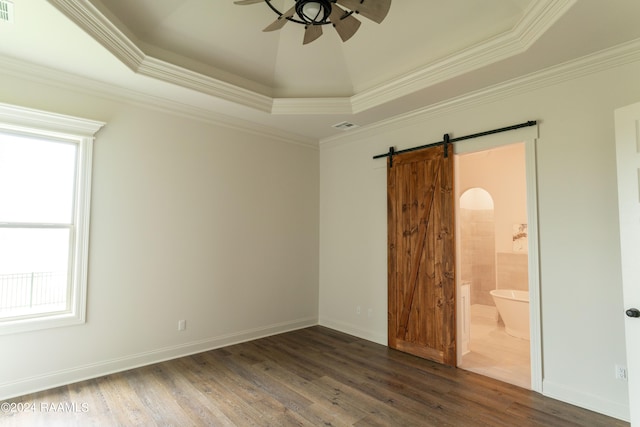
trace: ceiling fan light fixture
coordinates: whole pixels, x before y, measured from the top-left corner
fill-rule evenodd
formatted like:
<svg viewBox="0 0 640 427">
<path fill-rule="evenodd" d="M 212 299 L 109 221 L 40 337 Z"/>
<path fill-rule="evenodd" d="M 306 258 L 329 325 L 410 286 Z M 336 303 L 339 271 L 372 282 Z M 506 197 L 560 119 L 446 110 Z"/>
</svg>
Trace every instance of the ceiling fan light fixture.
<svg viewBox="0 0 640 427">
<path fill-rule="evenodd" d="M 306 23 L 311 24 L 322 24 L 326 22 L 330 15 L 331 11 L 331 6 L 329 2 L 325 0 L 298 0 L 296 6 L 296 12 L 301 19 Z"/>
<path fill-rule="evenodd" d="M 266 32 L 280 30 L 288 22 L 304 25 L 305 29 L 303 44 L 307 44 L 319 38 L 323 34 L 321 26 L 331 24 L 343 42 L 349 40 L 357 31 L 361 23 L 354 15 L 359 15 L 380 24 L 385 18 L 390 8 L 391 0 L 288 0 L 294 2 L 293 6 L 284 13 L 279 10 L 272 4 L 272 0 L 235 0 L 234 3 L 240 5 L 249 5 L 263 2 L 278 15 L 277 19 L 262 30 Z"/>
</svg>

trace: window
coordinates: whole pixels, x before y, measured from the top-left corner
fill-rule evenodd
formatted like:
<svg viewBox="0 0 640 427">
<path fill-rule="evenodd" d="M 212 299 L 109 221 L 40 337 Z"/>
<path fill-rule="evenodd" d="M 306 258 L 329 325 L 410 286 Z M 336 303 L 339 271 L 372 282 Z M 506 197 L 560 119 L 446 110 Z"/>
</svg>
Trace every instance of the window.
<svg viewBox="0 0 640 427">
<path fill-rule="evenodd" d="M 26 109 L 0 104 L 0 334 L 82 323 L 85 319 L 92 144 L 95 133 L 102 127 L 102 123 Z"/>
</svg>

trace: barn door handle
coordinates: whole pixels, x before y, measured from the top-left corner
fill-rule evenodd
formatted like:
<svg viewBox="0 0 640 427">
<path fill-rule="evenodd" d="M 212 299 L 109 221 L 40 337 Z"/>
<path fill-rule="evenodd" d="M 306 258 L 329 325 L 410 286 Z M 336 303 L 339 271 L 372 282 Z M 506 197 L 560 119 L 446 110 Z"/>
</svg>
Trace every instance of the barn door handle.
<svg viewBox="0 0 640 427">
<path fill-rule="evenodd" d="M 628 317 L 635 318 L 639 318 L 640 316 L 640 310 L 639 310 L 635 308 L 631 308 L 631 309 L 626 310 L 626 314 Z"/>
</svg>

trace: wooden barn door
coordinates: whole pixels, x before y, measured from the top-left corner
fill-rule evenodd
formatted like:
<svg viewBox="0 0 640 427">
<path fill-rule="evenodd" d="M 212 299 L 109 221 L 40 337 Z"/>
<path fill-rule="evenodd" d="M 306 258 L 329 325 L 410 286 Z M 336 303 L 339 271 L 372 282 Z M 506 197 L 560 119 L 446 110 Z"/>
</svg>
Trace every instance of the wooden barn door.
<svg viewBox="0 0 640 427">
<path fill-rule="evenodd" d="M 443 146 L 438 146 L 394 156 L 388 166 L 388 333 L 389 347 L 451 366 L 456 366 L 455 271 L 453 166 L 453 150 L 449 147 L 449 156 L 445 158 Z"/>
</svg>

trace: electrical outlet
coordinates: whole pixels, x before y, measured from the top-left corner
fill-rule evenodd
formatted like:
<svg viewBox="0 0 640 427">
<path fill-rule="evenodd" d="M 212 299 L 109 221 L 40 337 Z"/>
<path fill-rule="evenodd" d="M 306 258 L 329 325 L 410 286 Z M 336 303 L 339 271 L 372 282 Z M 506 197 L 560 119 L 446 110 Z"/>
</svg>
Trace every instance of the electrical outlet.
<svg viewBox="0 0 640 427">
<path fill-rule="evenodd" d="M 186 328 L 186 320 L 179 320 L 178 323 L 178 331 L 184 331 Z"/>
<path fill-rule="evenodd" d="M 619 365 L 615 365 L 615 378 L 617 379 L 626 381 L 627 379 L 627 370 L 626 366 Z"/>
<path fill-rule="evenodd" d="M 369 308 L 368 311 L 367 316 L 368 314 L 368 318 L 371 318 L 372 316 L 372 308 Z"/>
<path fill-rule="evenodd" d="M 356 314 L 359 315 L 361 314 L 361 306 L 357 306 L 356 309 Z"/>
</svg>

